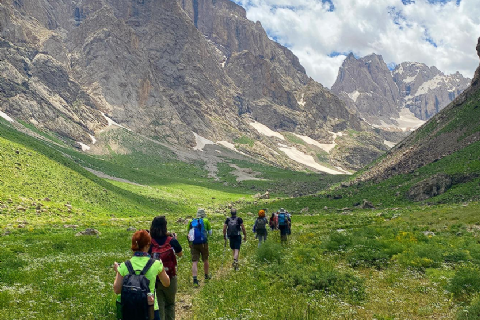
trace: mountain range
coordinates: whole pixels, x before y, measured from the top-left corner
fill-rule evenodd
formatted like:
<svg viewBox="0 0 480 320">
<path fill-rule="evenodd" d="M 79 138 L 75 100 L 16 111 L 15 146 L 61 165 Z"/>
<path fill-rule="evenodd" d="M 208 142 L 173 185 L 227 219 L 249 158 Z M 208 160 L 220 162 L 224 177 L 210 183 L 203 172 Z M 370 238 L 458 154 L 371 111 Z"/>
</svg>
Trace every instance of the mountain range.
<svg viewBox="0 0 480 320">
<path fill-rule="evenodd" d="M 295 55 L 287 48 L 269 39 L 261 23 L 248 20 L 244 9 L 230 0 L 186 0 L 168 1 L 138 0 L 28 1 L 10 0 L 0 3 L 0 112 L 21 127 L 34 126 L 39 129 L 53 132 L 61 139 L 87 152 L 101 154 L 116 150 L 132 152 L 111 137 L 110 131 L 126 131 L 151 139 L 170 148 L 181 157 L 184 151 L 208 161 L 230 151 L 276 166 L 340 174 L 358 170 L 375 159 L 404 137 L 404 133 L 390 130 L 401 111 L 394 102 L 404 101 L 421 90 L 431 76 L 438 78 L 442 74 L 432 67 L 428 77 L 416 76 L 410 95 L 393 94 L 382 97 L 382 92 L 399 90 L 400 76 L 413 77 L 414 67 L 400 65 L 406 73 L 391 73 L 378 56 L 372 56 L 377 73 L 371 73 L 373 92 L 378 92 L 379 102 L 367 99 L 360 86 L 351 86 L 347 80 L 348 65 L 364 64 L 350 55 L 338 73 L 344 84 L 336 83 L 330 91 L 309 77 Z M 431 101 L 430 92 L 420 97 L 419 118 L 431 116 Z M 442 89 L 434 98 L 446 95 L 452 97 Z M 377 75 L 384 75 L 388 81 L 382 83 Z M 415 113 L 416 99 L 409 110 Z M 458 84 L 455 94 L 463 88 Z M 378 122 L 388 124 L 379 128 Z"/>
<path fill-rule="evenodd" d="M 357 59 L 353 54 L 349 54 L 340 68 L 336 82 L 332 86 L 331 90 L 343 100 L 351 110 L 355 112 L 368 122 L 377 127 L 408 131 L 418 127 L 445 107 L 469 86 L 471 79 L 463 77 L 459 72 L 447 76 L 435 67 L 429 67 L 423 63 L 413 62 L 405 62 L 398 64 L 392 71 L 388 67 L 381 55 L 373 54 Z"/>
</svg>

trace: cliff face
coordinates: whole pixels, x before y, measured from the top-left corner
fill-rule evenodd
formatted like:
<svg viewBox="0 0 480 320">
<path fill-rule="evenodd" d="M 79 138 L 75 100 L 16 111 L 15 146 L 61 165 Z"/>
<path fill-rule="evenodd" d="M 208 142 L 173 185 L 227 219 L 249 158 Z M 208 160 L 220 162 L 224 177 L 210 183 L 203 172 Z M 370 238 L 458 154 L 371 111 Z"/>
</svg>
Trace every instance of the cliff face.
<svg viewBox="0 0 480 320">
<path fill-rule="evenodd" d="M 424 64 L 404 62 L 396 67 L 392 72 L 393 78 L 399 89 L 400 98 L 404 107 L 408 108 L 416 117 L 423 120 L 427 120 L 437 113 L 446 106 L 468 87 L 470 79 L 464 77 L 458 72 L 451 75 L 445 75 L 435 67 L 428 67 Z"/>
<path fill-rule="evenodd" d="M 451 75 L 446 75 L 434 67 L 429 67 L 421 63 L 404 62 L 396 66 L 394 70 L 390 71 L 381 56 L 373 54 L 359 59 L 357 59 L 350 53 L 339 70 L 339 74 L 335 83 L 332 87 L 332 91 L 340 96 L 352 110 L 357 110 L 360 116 L 375 124 L 397 125 L 395 119 L 399 119 L 399 112 L 406 108 L 417 118 L 421 120 L 427 120 L 437 113 L 468 87 L 470 80 L 458 73 Z"/>
<path fill-rule="evenodd" d="M 332 92 L 342 97 L 352 110 L 356 110 L 361 116 L 370 121 L 376 123 L 374 120 L 380 119 L 390 122 L 388 115 L 398 114 L 397 107 L 397 102 L 399 98 L 398 90 L 391 76 L 390 71 L 387 66 L 382 57 L 374 54 L 357 60 L 351 53 L 339 69 L 339 73 L 336 81 L 332 87 Z"/>
<path fill-rule="evenodd" d="M 472 81 L 471 85 L 448 105 L 417 130 L 392 149 L 377 163 L 360 175 L 357 180 L 373 180 L 380 181 L 399 174 L 411 173 L 421 167 L 441 159 L 479 141 L 480 137 L 478 122 L 480 95 L 480 65 Z M 476 50 L 480 58 L 480 37 Z M 457 179 L 470 178 L 458 176 Z M 471 159 L 476 162 L 479 159 Z"/>
<path fill-rule="evenodd" d="M 333 143 L 337 132 L 344 130 L 373 131 L 346 107 L 344 103 L 306 75 L 304 69 L 290 50 L 270 40 L 259 22 L 255 23 L 246 19 L 245 10 L 229 0 L 100 0 L 42 0 L 20 1 L 8 0 L 0 4 L 0 34 L 3 45 L 0 49 L 0 83 L 2 89 L 0 110 L 12 116 L 59 133 L 64 136 L 86 144 L 93 143 L 95 135 L 113 121 L 137 133 L 183 147 L 192 147 L 196 145 L 195 133 L 214 141 L 232 141 L 245 135 L 261 144 L 251 154 L 259 157 L 277 152 L 278 144 L 267 136 L 253 129 L 250 123 L 257 121 L 267 126 L 270 130 L 285 131 L 305 135 L 324 143 Z M 329 160 L 348 168 L 358 168 L 358 163 L 350 164 L 343 158 L 335 159 L 331 156 Z M 378 155 L 386 148 L 361 146 Z M 280 153 L 279 158 L 289 158 Z"/>
</svg>

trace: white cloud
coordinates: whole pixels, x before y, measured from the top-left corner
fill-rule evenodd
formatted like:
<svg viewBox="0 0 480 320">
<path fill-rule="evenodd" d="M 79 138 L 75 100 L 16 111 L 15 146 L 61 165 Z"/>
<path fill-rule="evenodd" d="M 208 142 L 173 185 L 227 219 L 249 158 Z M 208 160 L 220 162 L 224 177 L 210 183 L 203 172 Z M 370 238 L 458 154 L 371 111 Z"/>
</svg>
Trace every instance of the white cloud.
<svg viewBox="0 0 480 320">
<path fill-rule="evenodd" d="M 318 0 L 237 0 L 247 11 L 248 18 L 254 21 L 260 21 L 271 37 L 292 49 L 306 69 L 308 74 L 325 86 L 330 87 L 336 79 L 339 67 L 348 52 L 363 56 L 373 53 L 381 54 L 386 62 L 400 63 L 406 61 L 423 62 L 430 66 L 435 66 L 447 74 L 459 71 L 466 77 L 472 77 L 479 61 L 475 49 L 477 39 L 480 34 L 480 7 L 477 0 L 463 0 L 457 5 L 458 0 L 442 3 L 431 0 L 418 0 L 406 5 L 400 0 L 332 0 L 334 10 L 330 11 L 330 2 Z"/>
</svg>

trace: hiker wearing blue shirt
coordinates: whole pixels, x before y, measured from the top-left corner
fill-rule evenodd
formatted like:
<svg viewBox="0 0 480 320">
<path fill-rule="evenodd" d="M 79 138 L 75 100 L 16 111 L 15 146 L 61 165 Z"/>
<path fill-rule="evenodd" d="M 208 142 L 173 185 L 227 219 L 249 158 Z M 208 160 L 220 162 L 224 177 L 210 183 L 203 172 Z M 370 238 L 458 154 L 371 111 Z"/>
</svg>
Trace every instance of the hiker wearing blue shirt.
<svg viewBox="0 0 480 320">
<path fill-rule="evenodd" d="M 209 274 L 209 263 L 208 259 L 209 255 L 208 242 L 208 235 L 212 235 L 212 228 L 210 223 L 206 217 L 205 209 L 198 209 L 196 218 L 190 221 L 187 228 L 189 245 L 191 250 L 192 262 L 192 270 L 193 282 L 194 286 L 198 286 L 199 282 L 197 277 L 198 273 L 198 263 L 201 254 L 204 265 L 204 269 L 205 279 L 207 280 L 211 278 Z"/>
<path fill-rule="evenodd" d="M 280 208 L 279 212 L 278 213 L 278 227 L 280 231 L 281 239 L 281 243 L 286 243 L 287 239 L 287 237 L 290 227 L 290 223 L 288 218 L 287 213 L 284 208 Z"/>
</svg>

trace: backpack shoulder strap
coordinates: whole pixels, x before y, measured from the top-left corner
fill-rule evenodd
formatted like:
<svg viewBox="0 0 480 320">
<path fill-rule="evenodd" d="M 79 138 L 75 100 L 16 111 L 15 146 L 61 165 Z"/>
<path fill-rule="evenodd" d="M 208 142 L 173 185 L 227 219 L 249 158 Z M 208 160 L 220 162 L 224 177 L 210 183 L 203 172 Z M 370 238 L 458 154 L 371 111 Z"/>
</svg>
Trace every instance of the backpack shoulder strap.
<svg viewBox="0 0 480 320">
<path fill-rule="evenodd" d="M 134 275 L 135 273 L 135 272 L 132 265 L 130 260 L 128 260 L 125 262 L 125 266 L 126 266 L 128 271 L 130 275 Z"/>
<path fill-rule="evenodd" d="M 151 240 L 152 245 L 155 246 L 159 247 L 159 245 L 157 241 L 152 237 Z"/>
<path fill-rule="evenodd" d="M 141 272 L 140 275 L 145 275 L 148 271 L 155 261 L 154 259 L 150 258 L 149 260 Z"/>
<path fill-rule="evenodd" d="M 166 239 L 165 243 L 164 244 L 164 245 L 169 244 L 170 244 L 170 242 L 173 238 L 174 237 L 169 237 L 169 235 Z"/>
</svg>

